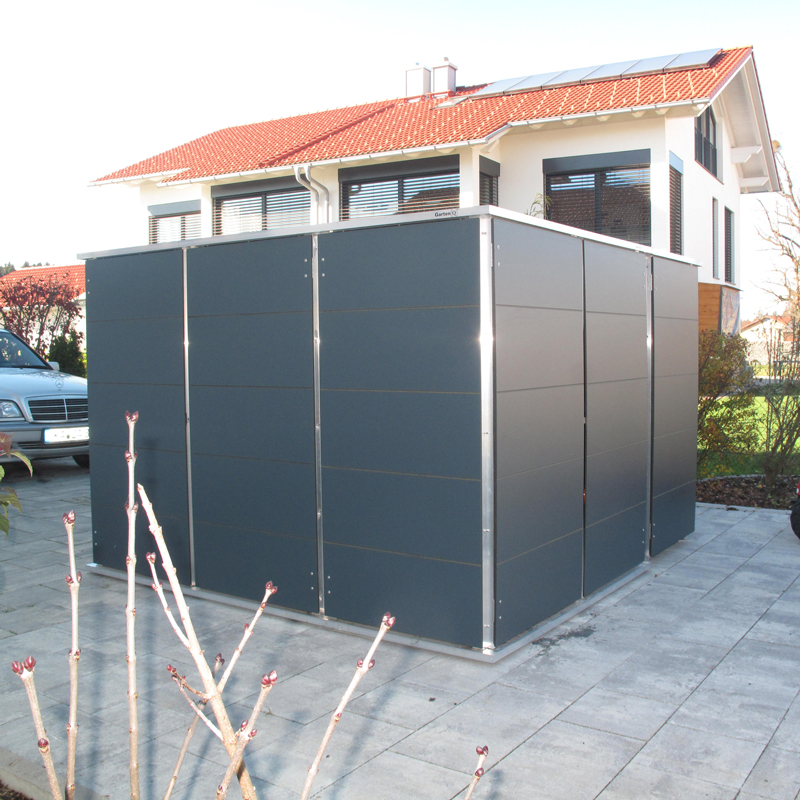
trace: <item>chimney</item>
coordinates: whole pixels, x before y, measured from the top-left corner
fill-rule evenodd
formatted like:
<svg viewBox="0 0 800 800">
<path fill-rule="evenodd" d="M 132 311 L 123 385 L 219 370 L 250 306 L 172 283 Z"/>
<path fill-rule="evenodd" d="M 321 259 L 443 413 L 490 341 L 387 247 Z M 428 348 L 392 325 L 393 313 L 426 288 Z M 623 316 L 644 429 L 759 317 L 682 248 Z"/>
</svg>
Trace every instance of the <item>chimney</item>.
<svg viewBox="0 0 800 800">
<path fill-rule="evenodd" d="M 455 93 L 456 89 L 456 75 L 457 67 L 449 61 L 448 57 L 444 57 L 444 63 L 433 68 L 433 94 L 446 94 Z"/>
<path fill-rule="evenodd" d="M 406 71 L 406 97 L 417 97 L 425 94 L 429 94 L 431 90 L 431 71 L 426 67 L 422 66 L 417 62 L 414 67 Z"/>
</svg>

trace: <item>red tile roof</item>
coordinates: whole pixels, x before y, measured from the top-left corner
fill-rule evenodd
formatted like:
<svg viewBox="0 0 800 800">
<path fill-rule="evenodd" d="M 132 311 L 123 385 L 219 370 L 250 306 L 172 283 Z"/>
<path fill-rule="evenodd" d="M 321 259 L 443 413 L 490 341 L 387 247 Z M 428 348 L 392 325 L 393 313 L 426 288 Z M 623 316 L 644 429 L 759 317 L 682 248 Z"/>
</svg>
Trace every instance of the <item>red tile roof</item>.
<svg viewBox="0 0 800 800">
<path fill-rule="evenodd" d="M 77 297 L 85 292 L 85 268 L 83 264 L 78 265 L 34 267 L 21 268 L 0 277 L 0 287 L 4 284 L 12 284 L 27 278 L 43 279 L 53 278 L 67 282 L 74 290 L 74 297 Z"/>
<path fill-rule="evenodd" d="M 223 129 L 99 178 L 95 183 L 162 174 L 166 183 L 372 154 L 483 139 L 508 123 L 693 100 L 712 100 L 753 52 L 751 47 L 723 50 L 704 67 L 535 90 L 507 95 L 477 98 L 441 108 L 442 97 L 402 98 Z M 467 96 L 484 87 L 459 88 L 456 96 Z"/>
</svg>

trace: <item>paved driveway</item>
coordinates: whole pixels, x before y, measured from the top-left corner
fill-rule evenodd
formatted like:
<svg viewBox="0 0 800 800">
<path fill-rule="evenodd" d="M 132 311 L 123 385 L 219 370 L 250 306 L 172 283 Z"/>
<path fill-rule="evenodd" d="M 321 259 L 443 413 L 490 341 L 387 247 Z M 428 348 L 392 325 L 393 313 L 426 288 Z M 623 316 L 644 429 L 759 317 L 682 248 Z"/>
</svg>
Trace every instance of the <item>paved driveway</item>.
<svg viewBox="0 0 800 800">
<path fill-rule="evenodd" d="M 788 513 L 698 506 L 697 532 L 652 561 L 646 573 L 538 641 L 494 666 L 385 643 L 342 720 L 315 785 L 324 800 L 391 798 L 454 798 L 462 792 L 474 767 L 476 744 L 489 744 L 488 771 L 475 796 L 482 799 L 591 800 L 796 798 L 800 786 L 800 582 L 800 544 L 788 528 Z M 56 759 L 63 768 L 68 695 L 69 597 L 64 580 L 67 554 L 60 515 L 75 508 L 81 564 L 91 560 L 88 474 L 65 460 L 38 469 L 33 481 L 19 472 L 9 477 L 23 501 L 24 515 L 13 514 L 12 533 L 0 545 L 0 668 L 0 775 L 43 785 L 34 734 L 21 682 L 6 665 L 31 653 L 37 658 L 36 681 Z M 234 723 L 248 716 L 262 673 L 276 668 L 280 676 L 246 757 L 261 798 L 296 798 L 329 716 L 367 645 L 361 638 L 279 618 L 262 619 L 225 693 Z M 84 571 L 81 593 L 81 705 L 77 779 L 89 795 L 127 797 L 127 708 L 125 698 L 124 583 Z M 143 799 L 161 798 L 191 714 L 167 676 L 168 661 L 191 677 L 194 668 L 166 622 L 152 590 L 138 588 L 137 618 Z M 227 762 L 220 744 L 202 726 L 192 744 L 175 798 L 213 797 Z M 190 606 L 208 653 L 231 655 L 250 613 L 195 597 Z M 120 536 L 125 537 L 125 517 L 120 509 Z"/>
</svg>

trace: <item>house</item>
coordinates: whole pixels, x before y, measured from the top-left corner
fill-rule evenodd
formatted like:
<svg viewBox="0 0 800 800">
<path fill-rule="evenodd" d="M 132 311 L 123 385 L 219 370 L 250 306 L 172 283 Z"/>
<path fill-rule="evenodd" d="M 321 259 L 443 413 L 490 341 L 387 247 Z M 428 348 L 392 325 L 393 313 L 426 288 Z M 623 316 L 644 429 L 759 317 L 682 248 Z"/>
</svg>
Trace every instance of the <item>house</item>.
<svg viewBox="0 0 800 800">
<path fill-rule="evenodd" d="M 741 334 L 749 343 L 749 359 L 752 364 L 769 365 L 771 362 L 776 370 L 778 364 L 785 359 L 791 358 L 795 347 L 796 337 L 795 322 L 789 314 L 782 315 L 765 315 L 750 321 L 743 322 L 741 326 Z"/>
<path fill-rule="evenodd" d="M 699 264 L 700 329 L 738 330 L 738 296 L 742 268 L 739 247 L 739 195 L 778 190 L 779 183 L 752 48 L 742 47 L 652 57 L 495 81 L 481 86 L 457 87 L 457 67 L 446 59 L 432 70 L 419 66 L 407 71 L 405 97 L 220 130 L 104 176 L 93 185 L 124 183 L 139 188 L 142 204 L 142 240 L 155 243 L 376 216 L 491 205 L 514 211 L 543 215 L 552 220 L 688 257 Z"/>
</svg>

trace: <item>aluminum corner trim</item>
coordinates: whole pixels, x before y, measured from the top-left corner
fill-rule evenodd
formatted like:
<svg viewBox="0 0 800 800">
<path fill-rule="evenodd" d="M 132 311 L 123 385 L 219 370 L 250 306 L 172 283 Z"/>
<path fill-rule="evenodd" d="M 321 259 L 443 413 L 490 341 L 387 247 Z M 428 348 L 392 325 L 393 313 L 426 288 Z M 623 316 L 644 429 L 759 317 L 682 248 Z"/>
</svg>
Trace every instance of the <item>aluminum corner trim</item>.
<svg viewBox="0 0 800 800">
<path fill-rule="evenodd" d="M 494 293 L 492 220 L 489 216 L 480 217 L 480 263 L 479 267 L 480 297 L 480 352 L 481 374 L 481 447 L 482 565 L 482 645 L 484 652 L 495 650 L 495 502 L 495 430 L 494 407 L 495 379 Z"/>
<path fill-rule="evenodd" d="M 325 587 L 322 488 L 321 435 L 320 353 L 319 276 L 319 236 L 315 232 L 312 236 L 312 262 L 311 266 L 312 284 L 313 363 L 314 427 L 316 523 L 318 604 L 320 615 L 325 616 Z"/>
<path fill-rule="evenodd" d="M 182 254 L 183 325 L 184 380 L 185 426 L 185 438 L 187 481 L 187 518 L 189 542 L 190 580 L 191 589 L 196 587 L 196 566 L 193 509 L 192 462 L 191 428 L 190 417 L 190 381 L 188 311 L 188 247 L 182 247 Z"/>
</svg>

